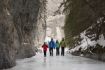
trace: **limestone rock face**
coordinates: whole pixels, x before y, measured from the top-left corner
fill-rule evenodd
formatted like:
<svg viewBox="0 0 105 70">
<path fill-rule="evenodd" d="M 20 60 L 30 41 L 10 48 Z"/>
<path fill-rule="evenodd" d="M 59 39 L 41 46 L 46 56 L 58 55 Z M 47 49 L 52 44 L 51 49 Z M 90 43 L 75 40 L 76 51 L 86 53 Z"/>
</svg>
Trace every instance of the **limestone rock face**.
<svg viewBox="0 0 105 70">
<path fill-rule="evenodd" d="M 46 23 L 47 21 L 47 25 L 46 36 L 46 41 L 48 38 L 50 42 L 49 36 L 51 38 L 52 36 L 55 40 L 56 39 L 60 41 L 62 38 L 63 36 L 64 38 L 64 29 L 63 29 L 65 22 L 64 21 L 65 19 L 65 15 L 61 13 L 63 11 L 61 10 L 60 9 L 60 13 L 55 13 L 58 9 L 60 5 L 63 1 L 64 0 L 48 0 L 47 7 L 47 15 L 48 17 Z"/>
<path fill-rule="evenodd" d="M 19 46 L 18 36 L 16 32 L 16 30 L 12 22 L 11 21 L 11 17 L 5 14 L 6 11 L 4 9 L 4 11 L 0 13 L 0 69 L 5 68 L 11 67 L 15 65 L 15 61 L 16 57 L 15 59 L 16 55 L 17 49 Z"/>
<path fill-rule="evenodd" d="M 45 11 L 41 14 L 43 10 L 44 10 L 46 5 L 45 6 L 46 0 L 1 0 L 0 3 L 0 69 L 8 68 L 11 67 L 15 66 L 16 57 L 17 58 L 23 58 L 30 57 L 35 55 L 35 45 L 37 41 L 36 42 L 36 37 L 39 37 L 42 36 L 42 40 L 39 41 L 43 41 L 45 33 L 45 32 L 43 32 L 44 31 L 45 31 L 45 28 L 42 27 L 46 26 L 45 25 L 45 22 L 41 22 L 38 20 L 44 19 L 46 18 L 41 16 L 46 16 L 42 14 L 46 13 L 45 12 Z M 40 32 L 42 31 L 42 34 L 39 35 L 41 36 L 39 36 L 36 34 L 40 31 Z M 41 17 L 42 18 L 39 18 L 39 14 Z M 44 28 L 42 29 L 39 28 Z M 43 3 L 43 7 L 42 5 Z M 42 20 L 44 21 L 46 20 Z"/>
<path fill-rule="evenodd" d="M 11 5 L 11 11 L 10 9 L 12 16 L 13 14 L 13 21 L 15 25 L 16 29 L 18 33 L 19 38 L 21 45 L 19 48 L 19 49 L 18 55 L 19 54 L 18 58 L 21 54 L 21 58 L 28 57 L 35 55 L 33 48 L 32 48 L 34 44 L 33 43 L 34 35 L 36 34 L 33 34 L 34 30 L 36 30 L 37 20 L 38 15 L 40 6 L 40 1 L 38 0 L 30 0 L 32 1 L 26 0 L 12 0 Z M 24 49 L 25 48 L 27 49 Z"/>
</svg>

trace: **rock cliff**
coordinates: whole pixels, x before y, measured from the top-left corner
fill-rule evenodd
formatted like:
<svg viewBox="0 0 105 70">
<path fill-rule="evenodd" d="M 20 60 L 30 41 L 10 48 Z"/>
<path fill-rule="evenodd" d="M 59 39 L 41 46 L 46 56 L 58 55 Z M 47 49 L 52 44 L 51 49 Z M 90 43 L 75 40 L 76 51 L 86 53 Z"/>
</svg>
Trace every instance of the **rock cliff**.
<svg viewBox="0 0 105 70">
<path fill-rule="evenodd" d="M 46 11 L 45 13 L 46 0 L 1 0 L 0 3 L 0 69 L 7 68 L 15 66 L 16 62 L 15 64 L 16 58 L 23 58 L 30 57 L 35 55 L 35 47 L 36 47 L 35 45 L 37 41 L 36 37 L 37 38 L 43 37 L 41 38 L 43 39 L 39 41 L 43 41 L 45 34 L 46 33 L 42 31 L 45 31 L 45 15 Z M 39 32 L 42 32 L 42 34 L 38 33 L 41 35 L 36 34 Z"/>
</svg>

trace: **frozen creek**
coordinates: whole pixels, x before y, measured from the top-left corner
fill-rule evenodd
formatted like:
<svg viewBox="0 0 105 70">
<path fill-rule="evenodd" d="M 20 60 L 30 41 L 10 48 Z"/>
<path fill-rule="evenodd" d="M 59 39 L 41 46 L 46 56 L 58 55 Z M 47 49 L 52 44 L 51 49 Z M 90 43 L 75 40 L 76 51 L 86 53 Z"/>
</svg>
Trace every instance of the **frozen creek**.
<svg viewBox="0 0 105 70">
<path fill-rule="evenodd" d="M 105 63 L 103 62 L 98 61 L 90 59 L 77 56 L 73 56 L 69 54 L 67 54 L 63 57 L 64 56 L 55 56 L 55 55 L 52 57 L 49 56 L 49 53 L 46 58 L 43 57 L 43 53 L 37 53 L 37 55 L 31 58 L 21 59 L 22 60 L 17 60 L 17 65 L 14 67 L 10 69 L 6 69 L 9 70 L 105 70 Z"/>
</svg>

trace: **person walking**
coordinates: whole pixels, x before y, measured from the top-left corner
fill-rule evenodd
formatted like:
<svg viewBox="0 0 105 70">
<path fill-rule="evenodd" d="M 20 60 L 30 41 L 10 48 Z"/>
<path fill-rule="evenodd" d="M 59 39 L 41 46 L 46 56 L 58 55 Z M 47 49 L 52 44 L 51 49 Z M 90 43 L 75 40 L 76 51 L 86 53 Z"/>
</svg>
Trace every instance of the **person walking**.
<svg viewBox="0 0 105 70">
<path fill-rule="evenodd" d="M 59 54 L 59 52 L 60 44 L 58 40 L 56 42 L 56 56 L 60 55 Z"/>
<path fill-rule="evenodd" d="M 48 46 L 45 41 L 44 44 L 42 46 L 44 54 L 44 57 L 46 57 L 47 50 Z"/>
<path fill-rule="evenodd" d="M 55 49 L 55 43 L 52 37 L 51 40 L 49 43 L 49 48 L 50 56 L 53 56 L 53 49 Z"/>
<path fill-rule="evenodd" d="M 60 41 L 61 51 L 61 56 L 64 56 L 65 54 L 65 48 L 66 46 L 64 38 L 63 38 L 61 42 Z"/>
</svg>

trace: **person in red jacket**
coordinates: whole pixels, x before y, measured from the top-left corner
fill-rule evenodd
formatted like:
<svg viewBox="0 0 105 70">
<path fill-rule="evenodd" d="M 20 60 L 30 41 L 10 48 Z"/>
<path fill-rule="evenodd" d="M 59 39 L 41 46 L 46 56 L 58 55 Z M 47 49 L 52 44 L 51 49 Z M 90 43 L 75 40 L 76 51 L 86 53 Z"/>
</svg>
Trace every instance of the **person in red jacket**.
<svg viewBox="0 0 105 70">
<path fill-rule="evenodd" d="M 46 54 L 48 46 L 45 41 L 44 44 L 42 46 L 44 54 L 44 57 L 46 57 Z"/>
</svg>

